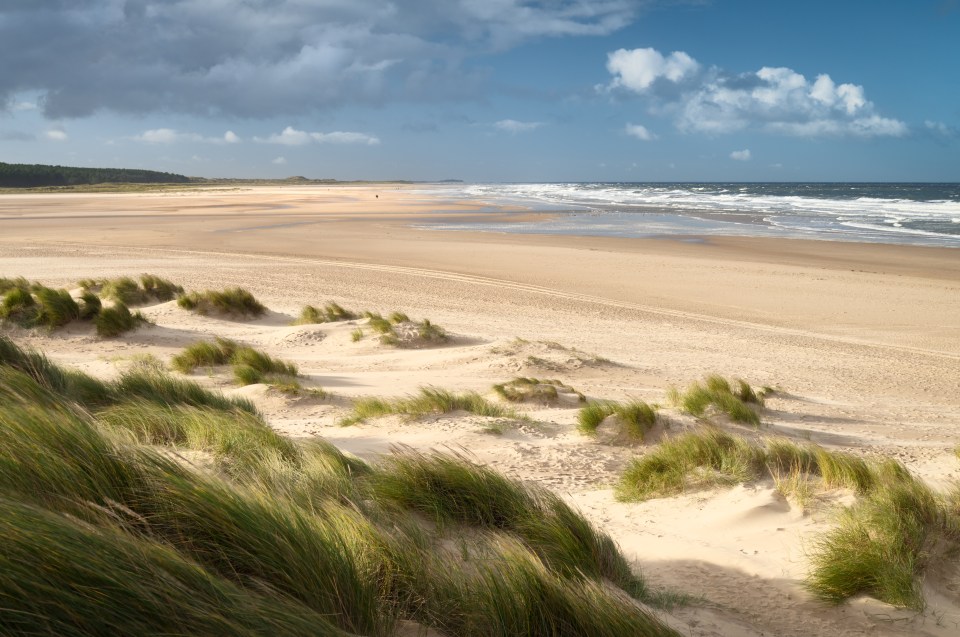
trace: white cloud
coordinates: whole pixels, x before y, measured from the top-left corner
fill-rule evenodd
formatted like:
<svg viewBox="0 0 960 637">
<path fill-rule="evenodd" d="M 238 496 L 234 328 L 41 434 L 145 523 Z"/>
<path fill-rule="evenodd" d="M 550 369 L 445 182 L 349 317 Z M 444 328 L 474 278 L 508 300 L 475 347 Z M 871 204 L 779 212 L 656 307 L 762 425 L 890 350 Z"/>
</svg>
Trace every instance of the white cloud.
<svg viewBox="0 0 960 637">
<path fill-rule="evenodd" d="M 495 122 L 493 125 L 496 129 L 514 134 L 518 133 L 531 131 L 543 126 L 543 122 L 524 122 L 511 119 L 506 119 Z"/>
<path fill-rule="evenodd" d="M 929 131 L 941 136 L 950 138 L 956 136 L 958 132 L 957 129 L 948 125 L 943 122 L 927 120 L 924 123 L 924 127 Z"/>
<path fill-rule="evenodd" d="M 732 151 L 729 155 L 731 159 L 738 161 L 749 161 L 752 157 L 750 149 L 744 149 L 742 150 L 738 150 Z"/>
<path fill-rule="evenodd" d="M 379 138 L 362 133 L 338 131 L 329 133 L 311 132 L 301 131 L 289 126 L 278 134 L 273 134 L 266 138 L 255 137 L 254 140 L 261 143 L 267 143 L 291 146 L 299 146 L 316 143 L 376 145 L 380 144 Z"/>
<path fill-rule="evenodd" d="M 650 100 L 652 112 L 673 114 L 676 126 L 682 131 L 718 134 L 750 129 L 773 133 L 801 136 L 901 136 L 908 133 L 907 125 L 896 119 L 881 116 L 867 99 L 862 86 L 846 83 L 837 85 L 828 74 L 820 74 L 812 82 L 803 75 L 787 67 L 763 67 L 754 72 L 732 74 L 715 67 L 705 68 L 684 52 L 676 51 L 665 56 L 653 48 L 628 50 L 622 49 L 609 53 L 607 67 L 613 78 L 602 90 L 622 89 L 645 96 Z"/>
<path fill-rule="evenodd" d="M 272 164 L 277 165 L 286 165 L 287 161 L 285 157 L 281 156 L 279 156 L 272 160 L 271 161 Z"/>
<path fill-rule="evenodd" d="M 46 139 L 53 141 L 59 142 L 68 141 L 68 134 L 64 130 L 60 129 L 50 129 L 45 132 Z"/>
<path fill-rule="evenodd" d="M 231 131 L 227 131 L 222 137 L 206 137 L 200 134 L 192 132 L 184 132 L 169 128 L 158 128 L 145 131 L 139 135 L 128 138 L 134 141 L 152 144 L 171 144 L 184 142 L 193 143 L 226 144 L 233 144 L 241 142 L 241 138 Z"/>
<path fill-rule="evenodd" d="M 665 57 L 653 48 L 631 50 L 621 49 L 608 54 L 607 70 L 615 77 L 610 87 L 622 87 L 638 92 L 646 90 L 660 77 L 673 82 L 678 82 L 697 71 L 700 65 L 685 52 L 676 51 Z"/>
<path fill-rule="evenodd" d="M 104 109 L 122 113 L 174 112 L 203 115 L 220 114 L 259 117 L 311 114 L 352 104 L 381 105 L 395 100 L 424 101 L 487 97 L 487 74 L 473 60 L 545 37 L 603 36 L 630 24 L 647 0 L 199 0 L 5 0 L 0 21 L 0 60 L 18 60 L 4 66 L 0 91 L 0 106 L 19 93 L 35 92 L 47 117 L 85 117 Z"/>
<path fill-rule="evenodd" d="M 629 136 L 634 137 L 643 141 L 651 141 L 656 139 L 656 135 L 651 132 L 643 125 L 628 123 L 625 128 L 625 133 Z"/>
<path fill-rule="evenodd" d="M 38 105 L 34 102 L 20 101 L 12 104 L 10 108 L 15 112 L 30 111 L 38 109 Z"/>
</svg>

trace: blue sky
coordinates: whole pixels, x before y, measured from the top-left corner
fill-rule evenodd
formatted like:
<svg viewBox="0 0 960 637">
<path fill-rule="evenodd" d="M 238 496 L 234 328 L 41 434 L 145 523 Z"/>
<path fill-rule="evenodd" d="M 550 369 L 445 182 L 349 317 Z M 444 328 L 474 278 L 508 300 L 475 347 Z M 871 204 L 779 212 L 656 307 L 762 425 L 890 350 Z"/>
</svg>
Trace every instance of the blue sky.
<svg viewBox="0 0 960 637">
<path fill-rule="evenodd" d="M 519 0 L 3 0 L 0 13 L 0 161 L 150 168 L 208 177 L 282 177 L 494 181 L 854 181 L 960 181 L 960 3 L 954 0 L 807 2 L 735 1 Z"/>
</svg>

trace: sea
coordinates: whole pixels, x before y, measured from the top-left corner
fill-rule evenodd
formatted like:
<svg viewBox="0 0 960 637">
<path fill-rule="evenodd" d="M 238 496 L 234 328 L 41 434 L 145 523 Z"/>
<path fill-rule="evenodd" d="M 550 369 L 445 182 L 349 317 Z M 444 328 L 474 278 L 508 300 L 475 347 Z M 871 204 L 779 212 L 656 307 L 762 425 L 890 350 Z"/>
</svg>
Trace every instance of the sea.
<svg viewBox="0 0 960 637">
<path fill-rule="evenodd" d="M 433 223 L 422 226 L 437 229 L 464 229 L 497 232 L 652 238 L 670 238 L 718 236 L 755 236 L 960 247 L 960 183 L 489 183 L 440 185 L 452 199 L 481 200 L 492 207 L 509 206 L 554 213 L 542 221 L 470 222 Z"/>
</svg>

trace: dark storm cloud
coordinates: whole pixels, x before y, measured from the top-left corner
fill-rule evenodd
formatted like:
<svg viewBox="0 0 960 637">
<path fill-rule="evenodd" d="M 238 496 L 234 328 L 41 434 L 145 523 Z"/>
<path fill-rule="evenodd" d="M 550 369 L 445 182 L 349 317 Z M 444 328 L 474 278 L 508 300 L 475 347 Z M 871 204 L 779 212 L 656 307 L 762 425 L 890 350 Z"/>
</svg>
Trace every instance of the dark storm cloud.
<svg viewBox="0 0 960 637">
<path fill-rule="evenodd" d="M 473 56 L 510 47 L 537 37 L 606 34 L 630 22 L 639 0 L 405 0 L 6 0 L 0 11 L 0 105 L 20 91 L 40 91 L 44 115 L 53 118 L 82 117 L 103 109 L 132 114 L 160 110 L 197 114 L 226 114 L 252 117 L 295 114 L 353 103 L 375 104 L 394 99 L 448 99 L 476 95 L 485 77 L 467 62 Z"/>
</svg>

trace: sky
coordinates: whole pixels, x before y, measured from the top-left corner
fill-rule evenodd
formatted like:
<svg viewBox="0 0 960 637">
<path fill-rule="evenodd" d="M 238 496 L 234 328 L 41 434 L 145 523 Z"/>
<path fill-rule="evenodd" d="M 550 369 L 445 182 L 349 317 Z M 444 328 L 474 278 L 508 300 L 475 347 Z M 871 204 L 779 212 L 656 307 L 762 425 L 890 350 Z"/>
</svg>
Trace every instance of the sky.
<svg viewBox="0 0 960 637">
<path fill-rule="evenodd" d="M 960 181 L 960 1 L 956 0 L 685 0 L 0 0 L 0 162 L 149 168 L 201 177 L 462 180 L 473 182 L 676 181 Z"/>
</svg>

